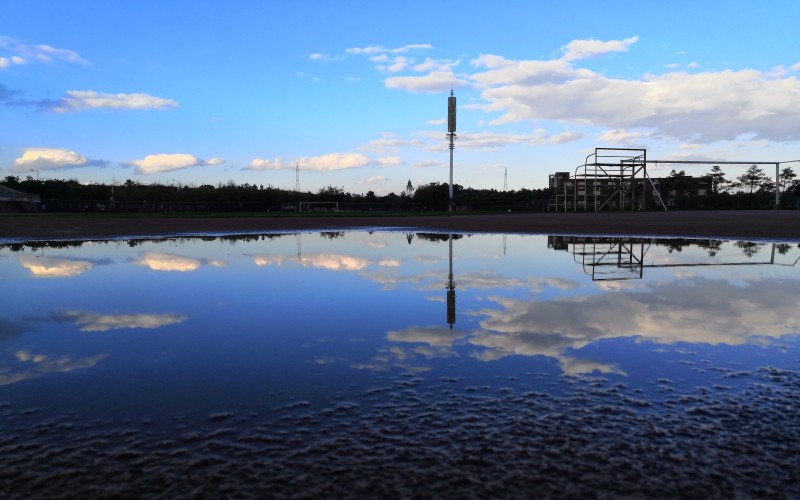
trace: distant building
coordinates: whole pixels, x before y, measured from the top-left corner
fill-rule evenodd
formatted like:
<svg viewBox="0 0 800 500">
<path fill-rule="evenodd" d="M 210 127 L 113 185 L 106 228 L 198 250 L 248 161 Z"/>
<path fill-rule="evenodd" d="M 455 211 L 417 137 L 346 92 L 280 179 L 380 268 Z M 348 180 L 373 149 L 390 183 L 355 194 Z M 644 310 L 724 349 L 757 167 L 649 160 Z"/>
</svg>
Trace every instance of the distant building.
<svg viewBox="0 0 800 500">
<path fill-rule="evenodd" d="M 40 196 L 19 191 L 0 185 L 0 212 L 5 213 L 32 213 L 41 211 L 41 201 Z"/>
<path fill-rule="evenodd" d="M 611 211 L 630 210 L 637 211 L 644 210 L 663 209 L 662 203 L 668 207 L 675 206 L 676 200 L 682 197 L 704 196 L 711 193 L 711 179 L 706 176 L 697 178 L 685 175 L 665 178 L 635 178 L 624 176 L 571 176 L 570 172 L 557 172 L 548 176 L 551 193 L 548 203 L 548 211 Z"/>
</svg>

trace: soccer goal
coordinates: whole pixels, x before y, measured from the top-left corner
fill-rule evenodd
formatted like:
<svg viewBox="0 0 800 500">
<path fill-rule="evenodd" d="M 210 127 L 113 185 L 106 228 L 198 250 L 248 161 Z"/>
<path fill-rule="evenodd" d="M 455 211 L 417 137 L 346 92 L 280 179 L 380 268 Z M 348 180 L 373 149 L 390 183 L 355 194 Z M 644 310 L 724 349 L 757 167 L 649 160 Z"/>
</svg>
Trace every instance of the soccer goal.
<svg viewBox="0 0 800 500">
<path fill-rule="evenodd" d="M 338 202 L 299 202 L 299 212 L 338 212 Z"/>
</svg>

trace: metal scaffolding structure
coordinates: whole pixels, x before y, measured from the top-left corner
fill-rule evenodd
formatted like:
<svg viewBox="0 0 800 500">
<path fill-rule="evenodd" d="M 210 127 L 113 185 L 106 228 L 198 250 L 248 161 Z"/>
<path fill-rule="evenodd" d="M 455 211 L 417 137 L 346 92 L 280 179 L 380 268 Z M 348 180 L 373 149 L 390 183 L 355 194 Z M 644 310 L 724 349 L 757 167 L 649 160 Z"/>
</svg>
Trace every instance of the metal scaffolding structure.
<svg viewBox="0 0 800 500">
<path fill-rule="evenodd" d="M 602 210 L 631 211 L 646 211 L 648 207 L 668 211 L 667 205 L 662 198 L 658 183 L 648 175 L 647 164 L 730 165 L 775 165 L 775 207 L 780 206 L 780 165 L 800 160 L 780 161 L 725 161 L 697 160 L 658 160 L 648 159 L 646 149 L 638 148 L 595 148 L 595 152 L 587 156 L 583 164 L 579 165 L 574 172 L 558 172 L 549 176 L 549 186 L 552 191 L 548 211 L 589 211 L 598 212 Z"/>
</svg>

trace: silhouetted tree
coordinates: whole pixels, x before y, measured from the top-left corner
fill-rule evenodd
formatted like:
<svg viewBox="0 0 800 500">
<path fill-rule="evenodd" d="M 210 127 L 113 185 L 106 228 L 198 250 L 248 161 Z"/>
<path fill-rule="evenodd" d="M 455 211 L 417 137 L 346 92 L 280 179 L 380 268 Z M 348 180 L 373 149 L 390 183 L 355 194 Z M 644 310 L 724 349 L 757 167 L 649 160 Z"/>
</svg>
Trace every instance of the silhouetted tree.
<svg viewBox="0 0 800 500">
<path fill-rule="evenodd" d="M 726 185 L 730 182 L 725 178 L 725 174 L 718 165 L 714 165 L 711 170 L 712 171 L 705 175 L 711 179 L 712 194 L 720 194 L 721 190 L 724 190 Z"/>
<path fill-rule="evenodd" d="M 749 167 L 745 173 L 737 177 L 737 180 L 744 186 L 750 188 L 750 193 L 754 192 L 756 187 L 763 188 L 764 184 L 769 178 L 761 168 L 754 164 L 750 167 Z"/>
<path fill-rule="evenodd" d="M 781 188 L 784 192 L 793 187 L 795 183 L 794 180 L 797 176 L 791 167 L 787 166 L 781 170 L 780 175 L 780 182 Z"/>
</svg>

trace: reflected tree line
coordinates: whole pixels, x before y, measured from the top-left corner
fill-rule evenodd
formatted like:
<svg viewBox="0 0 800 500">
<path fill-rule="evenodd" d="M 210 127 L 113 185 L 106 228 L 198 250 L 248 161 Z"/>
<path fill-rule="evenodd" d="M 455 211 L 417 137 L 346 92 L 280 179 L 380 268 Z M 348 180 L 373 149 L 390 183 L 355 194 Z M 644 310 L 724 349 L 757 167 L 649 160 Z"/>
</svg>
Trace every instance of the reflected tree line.
<svg viewBox="0 0 800 500">
<path fill-rule="evenodd" d="M 296 236 L 295 232 L 254 234 L 193 236 L 181 237 L 168 236 L 118 240 L 93 240 L 43 241 L 0 244 L 0 249 L 15 252 L 38 251 L 42 249 L 62 249 L 79 248 L 85 244 L 124 245 L 133 248 L 144 244 L 168 241 L 184 242 L 201 241 L 218 241 L 232 244 L 267 241 Z M 616 242 L 620 241 L 645 242 L 651 245 L 664 247 L 670 253 L 681 253 L 684 249 L 694 247 L 706 250 L 709 257 L 715 257 L 725 244 L 738 248 L 746 257 L 752 257 L 772 243 L 749 241 L 744 240 L 730 241 L 715 239 L 647 238 L 593 237 L 577 236 L 548 236 L 548 246 L 555 250 L 568 250 L 570 244 L 578 242 Z M 466 234 L 407 232 L 405 237 L 410 245 L 415 239 L 427 242 L 438 243 L 447 243 L 450 239 L 457 240 L 472 235 Z M 325 240 L 345 239 L 346 231 L 320 231 L 319 236 Z M 800 248 L 800 244 L 777 243 L 774 248 L 779 255 L 787 255 L 793 247 Z"/>
<path fill-rule="evenodd" d="M 615 243 L 620 242 L 643 243 L 656 246 L 664 247 L 668 253 L 679 253 L 688 248 L 700 248 L 706 250 L 709 257 L 715 257 L 725 244 L 731 244 L 749 258 L 755 255 L 772 243 L 741 240 L 730 241 L 716 239 L 648 238 L 595 237 L 572 236 L 548 236 L 548 246 L 555 250 L 568 250 L 570 244 L 581 243 Z M 793 248 L 793 244 L 787 243 L 778 243 L 773 245 L 779 255 L 786 255 Z M 796 244 L 797 248 L 800 248 L 800 244 Z"/>
</svg>

